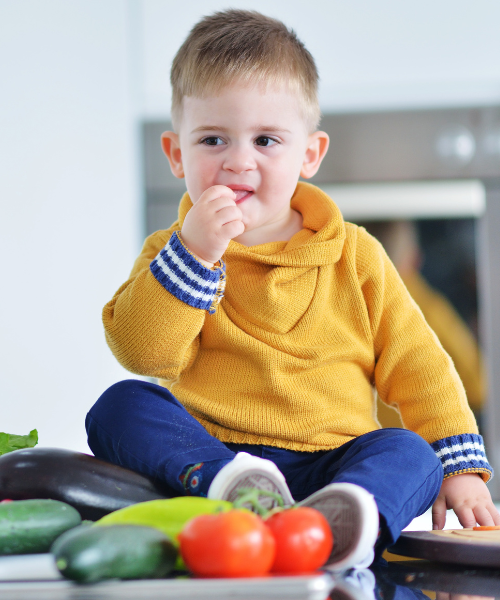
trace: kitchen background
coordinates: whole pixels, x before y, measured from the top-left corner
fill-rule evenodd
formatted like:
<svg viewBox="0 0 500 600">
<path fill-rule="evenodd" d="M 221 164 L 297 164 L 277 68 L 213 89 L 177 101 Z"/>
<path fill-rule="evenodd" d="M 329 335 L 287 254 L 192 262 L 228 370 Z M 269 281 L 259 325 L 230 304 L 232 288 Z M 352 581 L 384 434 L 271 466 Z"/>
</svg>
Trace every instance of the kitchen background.
<svg viewBox="0 0 500 600">
<path fill-rule="evenodd" d="M 133 376 L 119 366 L 105 344 L 100 314 L 103 306 L 126 279 L 151 223 L 151 190 L 147 188 L 145 151 L 154 152 L 146 132 L 169 119 L 169 72 L 171 60 L 192 25 L 203 15 L 226 7 L 252 8 L 279 18 L 295 29 L 316 59 L 321 76 L 320 103 L 333 125 L 347 113 L 397 113 L 436 109 L 484 108 L 493 119 L 490 126 L 493 167 L 500 175 L 500 113 L 487 107 L 500 107 L 500 3 L 496 0 L 422 0 L 410 3 L 393 0 L 265 0 L 242 1 L 192 0 L 188 3 L 158 0 L 0 0 L 0 431 L 23 434 L 37 427 L 41 446 L 55 446 L 88 452 L 83 424 L 87 410 L 105 388 L 118 380 Z M 474 333 L 478 335 L 475 267 L 477 246 L 475 218 L 484 214 L 484 190 L 480 183 L 469 195 L 459 220 L 426 219 L 418 225 L 426 251 L 425 273 L 435 286 L 444 286 Z M 465 157 L 472 142 L 458 130 L 451 133 Z M 161 210 L 153 220 L 159 229 L 171 223 L 161 223 Z M 374 217 L 371 212 L 362 213 L 366 198 L 357 219 Z M 158 140 L 156 161 L 163 161 Z M 442 247 L 447 237 L 456 247 Z"/>
</svg>

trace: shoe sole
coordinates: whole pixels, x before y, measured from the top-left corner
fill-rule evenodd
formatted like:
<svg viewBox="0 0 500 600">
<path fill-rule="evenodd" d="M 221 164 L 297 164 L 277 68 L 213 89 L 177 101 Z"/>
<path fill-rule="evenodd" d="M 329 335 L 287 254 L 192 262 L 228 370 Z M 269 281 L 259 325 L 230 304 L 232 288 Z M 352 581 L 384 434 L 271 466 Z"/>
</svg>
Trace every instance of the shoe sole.
<svg viewBox="0 0 500 600">
<path fill-rule="evenodd" d="M 216 476 L 209 489 L 208 498 L 225 500 L 233 502 L 239 498 L 238 490 L 245 488 L 260 489 L 280 495 L 285 506 L 289 506 L 295 503 L 283 476 L 277 468 L 275 473 L 272 464 L 269 467 L 269 471 L 259 466 L 254 468 L 250 467 L 243 467 L 242 462 L 235 463 L 234 473 L 226 473 L 224 478 L 218 481 Z M 278 505 L 278 502 L 272 498 L 267 496 L 262 496 L 258 498 L 264 508 L 269 509 Z"/>
<path fill-rule="evenodd" d="M 377 538 L 379 523 L 378 510 L 372 496 L 365 490 L 353 484 L 338 483 L 327 486 L 299 503 L 299 506 L 308 506 L 319 510 L 325 517 L 330 525 L 334 540 L 333 550 L 324 567 L 333 570 L 344 570 L 353 567 L 362 562 L 373 548 Z"/>
<path fill-rule="evenodd" d="M 256 470 L 255 472 L 246 472 L 244 477 L 235 477 L 235 480 L 227 483 L 225 491 L 222 492 L 223 499 L 233 502 L 239 498 L 238 490 L 242 488 L 255 488 L 271 492 L 280 495 L 283 499 L 285 506 L 293 503 L 293 499 L 287 497 L 287 493 L 282 487 L 278 485 L 269 477 Z M 266 510 L 277 505 L 277 501 L 270 497 L 266 496 L 261 496 L 259 500 Z"/>
</svg>

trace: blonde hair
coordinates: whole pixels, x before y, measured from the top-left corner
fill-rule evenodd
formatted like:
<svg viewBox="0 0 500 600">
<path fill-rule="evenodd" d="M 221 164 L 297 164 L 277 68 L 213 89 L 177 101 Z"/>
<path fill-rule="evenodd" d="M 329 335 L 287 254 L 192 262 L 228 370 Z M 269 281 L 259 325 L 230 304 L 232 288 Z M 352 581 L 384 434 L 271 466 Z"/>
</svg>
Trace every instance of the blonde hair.
<svg viewBox="0 0 500 600">
<path fill-rule="evenodd" d="M 182 114 L 182 103 L 185 96 L 205 97 L 211 94 L 217 95 L 225 87 L 236 82 L 251 83 L 262 85 L 285 84 L 298 93 L 301 107 L 310 133 L 317 129 L 321 117 L 317 94 L 318 74 L 314 59 L 293 31 L 288 29 L 282 22 L 254 11 L 230 9 L 207 16 L 195 25 L 174 58 L 171 71 L 172 97 L 172 119 L 174 127 L 178 127 Z"/>
</svg>

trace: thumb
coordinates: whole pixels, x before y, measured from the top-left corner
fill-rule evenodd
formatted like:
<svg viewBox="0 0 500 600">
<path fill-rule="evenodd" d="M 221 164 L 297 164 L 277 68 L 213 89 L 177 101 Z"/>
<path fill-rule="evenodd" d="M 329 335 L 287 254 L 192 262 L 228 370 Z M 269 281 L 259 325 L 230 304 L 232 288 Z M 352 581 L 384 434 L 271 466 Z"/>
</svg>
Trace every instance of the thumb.
<svg viewBox="0 0 500 600">
<path fill-rule="evenodd" d="M 440 531 L 444 527 L 446 520 L 446 502 L 443 496 L 438 496 L 432 508 L 432 516 L 433 530 L 439 529 Z"/>
</svg>

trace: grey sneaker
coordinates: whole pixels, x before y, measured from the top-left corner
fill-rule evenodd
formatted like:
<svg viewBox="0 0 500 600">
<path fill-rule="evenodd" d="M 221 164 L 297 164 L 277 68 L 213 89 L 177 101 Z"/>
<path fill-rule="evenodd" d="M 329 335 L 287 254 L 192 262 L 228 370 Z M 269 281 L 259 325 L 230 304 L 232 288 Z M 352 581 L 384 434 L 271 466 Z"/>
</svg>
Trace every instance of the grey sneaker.
<svg viewBox="0 0 500 600">
<path fill-rule="evenodd" d="M 244 452 L 239 452 L 232 461 L 223 467 L 216 475 L 209 488 L 207 497 L 211 499 L 227 500 L 233 502 L 238 498 L 238 490 L 244 488 L 257 488 L 280 495 L 285 506 L 293 505 L 294 501 L 292 497 L 283 475 L 273 462 Z M 261 496 L 259 500 L 264 508 L 268 509 L 277 505 L 277 501 L 269 496 Z"/>
<path fill-rule="evenodd" d="M 359 486 L 349 483 L 332 483 L 313 494 L 298 504 L 298 506 L 308 506 L 319 510 L 325 517 L 329 523 L 333 535 L 334 543 L 332 552 L 324 567 L 332 571 L 341 571 L 352 568 L 365 568 L 370 565 L 374 558 L 373 548 L 377 539 L 379 527 L 379 516 L 376 502 L 371 494 Z"/>
</svg>

